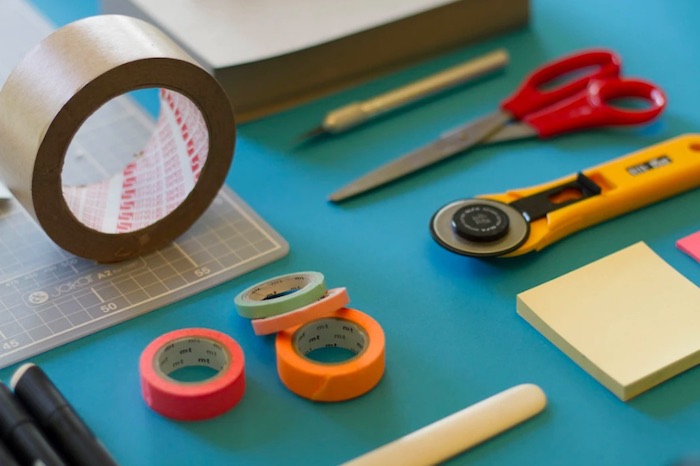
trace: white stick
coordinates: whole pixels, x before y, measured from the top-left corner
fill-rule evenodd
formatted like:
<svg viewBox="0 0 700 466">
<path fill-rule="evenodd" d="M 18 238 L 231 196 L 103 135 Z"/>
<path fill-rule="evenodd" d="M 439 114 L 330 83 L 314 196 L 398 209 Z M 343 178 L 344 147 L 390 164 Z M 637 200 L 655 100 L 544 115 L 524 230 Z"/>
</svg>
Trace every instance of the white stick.
<svg viewBox="0 0 700 466">
<path fill-rule="evenodd" d="M 538 386 L 531 384 L 523 384 L 508 389 L 403 437 L 346 463 L 342 466 L 380 466 L 392 464 L 399 464 L 403 466 L 419 466 L 432 465 L 446 460 L 528 419 L 542 411 L 547 403 L 545 394 Z"/>
</svg>

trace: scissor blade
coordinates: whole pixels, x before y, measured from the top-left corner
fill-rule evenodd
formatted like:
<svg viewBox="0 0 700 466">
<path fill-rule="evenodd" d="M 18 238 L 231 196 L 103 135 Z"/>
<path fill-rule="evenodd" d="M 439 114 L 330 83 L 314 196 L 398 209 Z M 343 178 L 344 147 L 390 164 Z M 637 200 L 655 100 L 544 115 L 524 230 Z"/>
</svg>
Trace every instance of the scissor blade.
<svg viewBox="0 0 700 466">
<path fill-rule="evenodd" d="M 341 201 L 379 187 L 465 150 L 475 145 L 508 122 L 512 117 L 509 112 L 498 110 L 490 114 L 441 135 L 439 139 L 386 164 L 359 178 L 332 194 L 329 199 L 335 202 Z"/>
<path fill-rule="evenodd" d="M 525 123 L 510 123 L 499 130 L 491 134 L 484 139 L 482 139 L 479 145 L 485 145 L 509 141 L 529 138 L 538 136 L 538 133 L 535 128 Z"/>
</svg>

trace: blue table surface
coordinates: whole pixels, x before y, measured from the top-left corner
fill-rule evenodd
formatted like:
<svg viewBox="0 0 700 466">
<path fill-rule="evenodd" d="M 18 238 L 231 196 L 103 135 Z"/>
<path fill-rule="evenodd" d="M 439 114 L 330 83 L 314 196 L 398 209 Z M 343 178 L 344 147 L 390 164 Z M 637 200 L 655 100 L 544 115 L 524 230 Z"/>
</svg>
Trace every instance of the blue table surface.
<svg viewBox="0 0 700 466">
<path fill-rule="evenodd" d="M 516 294 L 642 240 L 695 284 L 700 284 L 700 265 L 675 248 L 675 240 L 700 229 L 700 193 L 697 189 L 578 233 L 542 251 L 518 258 L 483 261 L 454 255 L 438 247 L 429 236 L 428 221 L 435 210 L 451 200 L 549 181 L 684 133 L 700 131 L 700 63 L 693 54 L 700 41 L 700 3 L 689 0 L 590 0 L 586 1 L 532 0 L 529 27 L 421 62 L 407 69 L 238 128 L 237 148 L 228 184 L 290 242 L 291 253 L 283 259 L 197 295 L 33 358 L 53 379 L 122 465 L 306 464 L 338 464 L 512 386 L 529 381 L 542 387 L 550 400 L 544 414 L 451 460 L 450 464 L 625 465 L 667 465 L 700 451 L 700 369 L 694 368 L 624 404 L 515 314 Z M 623 56 L 625 74 L 648 79 L 665 88 L 670 104 L 660 121 L 641 128 L 592 131 L 545 141 L 532 140 L 478 150 L 451 160 L 393 186 L 338 206 L 327 202 L 327 195 L 353 178 L 435 137 L 442 131 L 489 110 L 535 66 L 566 53 L 589 47 L 609 47 Z M 232 298 L 243 289 L 268 277 L 303 270 L 323 271 L 329 287 L 347 286 L 352 306 L 373 316 L 387 333 L 386 372 L 379 386 L 364 396 L 344 403 L 318 404 L 298 397 L 283 387 L 275 370 L 274 337 L 256 338 L 248 322 L 236 314 Z M 144 404 L 140 393 L 137 361 L 146 344 L 165 332 L 186 327 L 207 327 L 228 333 L 240 343 L 246 355 L 247 391 L 241 403 L 226 415 L 203 422 L 175 422 L 157 415 Z M 301 147 L 296 136 L 317 125 L 326 110 L 377 94 L 498 47 L 506 47 L 513 59 L 504 74 L 460 89 L 348 133 Z M 99 12 L 99 4 L 93 0 L 33 0 L 57 25 Z M 7 381 L 13 367 L 0 371 L 0 377 Z"/>
</svg>

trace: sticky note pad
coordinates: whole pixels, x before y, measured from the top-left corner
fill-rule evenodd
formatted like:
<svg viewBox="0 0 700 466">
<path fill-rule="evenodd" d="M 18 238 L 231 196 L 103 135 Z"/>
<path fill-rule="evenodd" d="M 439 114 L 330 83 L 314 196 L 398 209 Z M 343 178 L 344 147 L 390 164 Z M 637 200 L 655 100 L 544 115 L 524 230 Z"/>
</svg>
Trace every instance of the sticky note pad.
<svg viewBox="0 0 700 466">
<path fill-rule="evenodd" d="M 700 231 L 676 241 L 676 245 L 679 249 L 687 254 L 693 258 L 700 263 Z"/>
<path fill-rule="evenodd" d="M 517 295 L 517 312 L 556 346 L 623 401 L 629 400 L 660 383 L 700 363 L 700 289 L 664 261 L 644 243 L 640 242 Z"/>
</svg>

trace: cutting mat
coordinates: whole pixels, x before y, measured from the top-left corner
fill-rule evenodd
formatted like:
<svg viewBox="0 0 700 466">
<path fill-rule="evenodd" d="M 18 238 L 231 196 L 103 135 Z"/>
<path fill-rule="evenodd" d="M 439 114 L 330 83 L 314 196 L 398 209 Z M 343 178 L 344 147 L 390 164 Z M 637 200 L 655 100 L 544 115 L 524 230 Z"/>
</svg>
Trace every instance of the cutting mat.
<svg viewBox="0 0 700 466">
<path fill-rule="evenodd" d="M 4 367 L 54 347 L 160 307 L 228 280 L 286 255 L 289 244 L 226 186 L 199 221 L 171 245 L 157 252 L 125 262 L 106 265 L 76 257 L 56 246 L 14 199 L 0 200 L 0 367 Z M 89 182 L 120 170 L 150 134 L 154 120 L 129 96 L 123 96 L 109 102 L 84 124 L 69 149 L 64 170 L 64 181 L 71 183 Z M 3 14 L 0 20 L 0 43 L 7 44 L 0 51 L 0 83 L 4 80 L 18 59 L 53 28 L 22 0 L 3 0 Z"/>
</svg>

